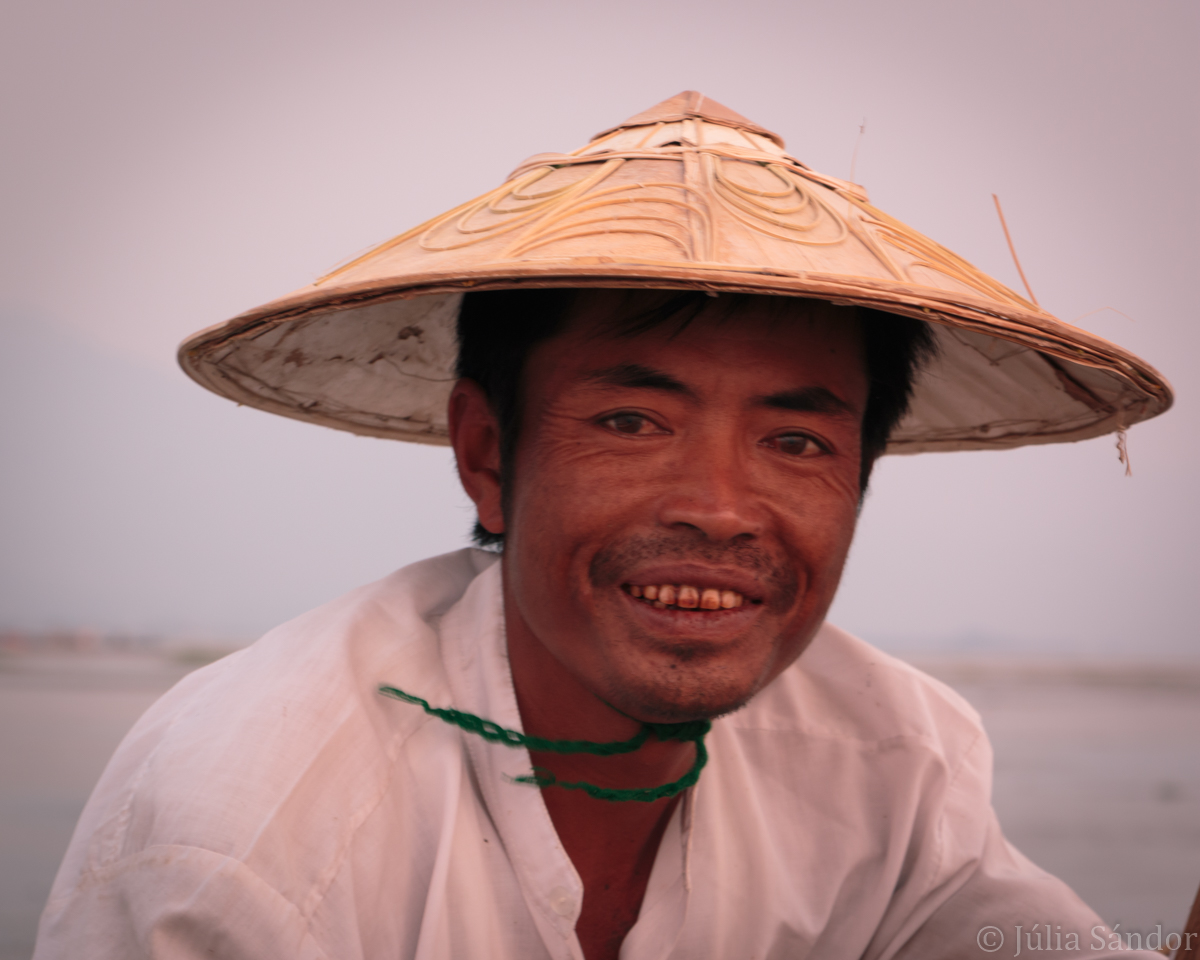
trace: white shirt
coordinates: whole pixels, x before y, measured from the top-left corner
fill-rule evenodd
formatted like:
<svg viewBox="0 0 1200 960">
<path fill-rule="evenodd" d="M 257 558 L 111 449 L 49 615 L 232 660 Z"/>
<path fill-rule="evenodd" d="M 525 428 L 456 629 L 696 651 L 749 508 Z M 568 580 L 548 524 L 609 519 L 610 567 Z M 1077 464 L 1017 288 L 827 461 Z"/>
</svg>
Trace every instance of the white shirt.
<svg viewBox="0 0 1200 960">
<path fill-rule="evenodd" d="M 488 553 L 466 550 L 415 564 L 278 628 L 250 647 L 189 675 L 150 709 L 119 747 L 84 811 L 42 919 L 35 960 L 219 957 L 421 960 L 583 958 L 574 930 L 584 892 L 536 787 L 512 782 L 532 767 L 526 750 L 492 744 L 376 692 L 381 683 L 521 729 L 506 653 L 500 567 Z M 989 804 L 991 753 L 974 711 L 950 689 L 827 624 L 804 655 L 741 711 L 713 723 L 707 769 L 678 806 L 661 842 L 641 911 L 620 952 L 623 960 L 674 958 L 920 958 L 985 957 L 976 942 L 982 927 L 998 927 L 1009 944 L 997 956 L 1012 957 L 1015 925 L 1052 924 L 1092 948 L 1100 921 L 1065 885 L 1035 867 L 1004 841 Z"/>
</svg>

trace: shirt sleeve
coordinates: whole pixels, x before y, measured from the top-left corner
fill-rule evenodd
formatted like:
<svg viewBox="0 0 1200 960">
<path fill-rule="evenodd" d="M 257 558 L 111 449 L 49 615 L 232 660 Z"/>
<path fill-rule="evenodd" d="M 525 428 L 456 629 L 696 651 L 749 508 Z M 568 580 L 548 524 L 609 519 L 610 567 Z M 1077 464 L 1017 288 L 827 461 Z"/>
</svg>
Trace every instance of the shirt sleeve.
<svg viewBox="0 0 1200 960">
<path fill-rule="evenodd" d="M 938 815 L 935 868 L 926 874 L 923 892 L 910 891 L 906 922 L 899 924 L 890 943 L 879 954 L 895 960 L 961 960 L 967 958 L 1038 956 L 1044 951 L 1073 960 L 1097 960 L 1101 958 L 1162 959 L 1159 952 L 1126 949 L 1128 941 L 1122 940 L 1063 882 L 1035 865 L 1006 840 L 990 802 L 992 759 L 991 747 L 982 731 L 949 781 Z"/>
<path fill-rule="evenodd" d="M 158 845 L 80 876 L 67 892 L 49 902 L 42 918 L 34 960 L 199 960 L 258 960 L 274 956 L 308 960 L 330 960 L 308 933 L 308 925 L 298 908 L 240 862 L 205 849 L 188 846 Z"/>
</svg>

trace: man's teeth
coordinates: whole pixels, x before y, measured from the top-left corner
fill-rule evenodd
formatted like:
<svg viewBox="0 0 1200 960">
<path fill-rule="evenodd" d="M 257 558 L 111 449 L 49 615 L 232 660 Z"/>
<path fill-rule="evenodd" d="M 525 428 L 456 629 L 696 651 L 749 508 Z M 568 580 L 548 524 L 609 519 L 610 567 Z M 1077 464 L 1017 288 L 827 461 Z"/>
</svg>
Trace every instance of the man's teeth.
<svg viewBox="0 0 1200 960">
<path fill-rule="evenodd" d="M 742 606 L 746 602 L 744 596 L 734 590 L 722 590 L 715 588 L 700 588 L 690 585 L 665 585 L 628 586 L 629 592 L 634 596 L 654 603 L 658 608 L 673 607 L 684 609 L 694 609 L 698 608 L 707 610 L 730 609 Z"/>
</svg>

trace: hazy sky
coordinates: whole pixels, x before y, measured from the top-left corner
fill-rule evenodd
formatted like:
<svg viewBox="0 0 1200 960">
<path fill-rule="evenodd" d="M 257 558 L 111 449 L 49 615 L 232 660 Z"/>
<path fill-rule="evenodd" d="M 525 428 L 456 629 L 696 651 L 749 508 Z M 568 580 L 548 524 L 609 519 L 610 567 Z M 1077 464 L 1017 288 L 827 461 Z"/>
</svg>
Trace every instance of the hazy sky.
<svg viewBox="0 0 1200 960">
<path fill-rule="evenodd" d="M 354 437 L 244 409 L 202 391 L 174 367 L 174 348 L 185 335 L 304 284 L 343 258 L 495 186 L 528 154 L 575 149 L 595 133 L 683 89 L 698 89 L 784 136 L 792 153 L 820 171 L 846 178 L 864 117 L 855 175 L 879 205 L 1014 287 L 1019 285 L 991 204 L 999 193 L 1031 285 L 1047 309 L 1141 353 L 1176 385 L 1176 409 L 1129 434 L 1135 476 L 1125 479 L 1111 439 L 1018 451 L 890 457 L 878 468 L 833 620 L 892 649 L 976 648 L 1124 656 L 1196 654 L 1200 352 L 1192 293 L 1197 261 L 1198 6 L 1191 0 L 839 0 L 768 2 L 441 3 L 81 0 L 10 5 L 0 37 L 0 99 L 5 137 L 0 275 L 0 444 L 0 627 L 128 629 L 244 638 L 414 559 L 462 545 L 472 518 L 445 450 Z"/>
</svg>

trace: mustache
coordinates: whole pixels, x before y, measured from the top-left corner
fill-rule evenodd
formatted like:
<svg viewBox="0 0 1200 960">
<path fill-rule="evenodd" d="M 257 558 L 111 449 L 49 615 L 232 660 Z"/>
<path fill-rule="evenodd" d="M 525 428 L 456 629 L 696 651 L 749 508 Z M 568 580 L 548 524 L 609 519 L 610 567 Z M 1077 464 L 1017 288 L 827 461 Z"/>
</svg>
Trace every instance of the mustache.
<svg viewBox="0 0 1200 960">
<path fill-rule="evenodd" d="M 637 536 L 602 549 L 593 558 L 589 567 L 589 579 L 597 586 L 614 586 L 624 582 L 628 571 L 648 562 L 697 562 L 736 568 L 751 574 L 764 585 L 768 605 L 790 606 L 799 591 L 799 580 L 796 572 L 791 566 L 781 562 L 756 542 L 714 542 L 698 532 L 693 535 L 684 533 Z"/>
</svg>

